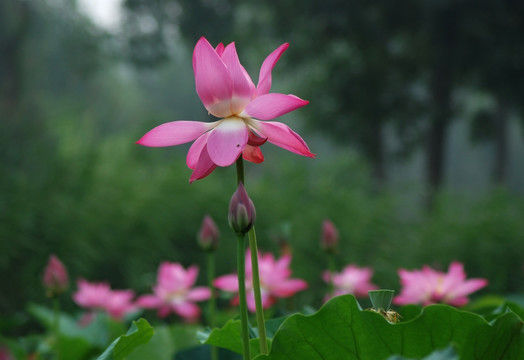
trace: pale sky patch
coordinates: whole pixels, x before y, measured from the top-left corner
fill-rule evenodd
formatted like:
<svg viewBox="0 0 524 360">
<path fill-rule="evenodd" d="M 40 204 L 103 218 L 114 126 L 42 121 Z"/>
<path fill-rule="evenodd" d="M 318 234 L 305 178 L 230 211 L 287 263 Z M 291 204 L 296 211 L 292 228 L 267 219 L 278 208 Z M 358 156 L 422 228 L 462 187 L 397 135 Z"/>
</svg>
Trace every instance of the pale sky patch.
<svg viewBox="0 0 524 360">
<path fill-rule="evenodd" d="M 78 0 L 78 5 L 80 10 L 90 16 L 95 23 L 96 24 L 105 29 L 111 31 L 117 30 L 120 24 L 121 16 L 121 4 L 122 0 Z"/>
</svg>

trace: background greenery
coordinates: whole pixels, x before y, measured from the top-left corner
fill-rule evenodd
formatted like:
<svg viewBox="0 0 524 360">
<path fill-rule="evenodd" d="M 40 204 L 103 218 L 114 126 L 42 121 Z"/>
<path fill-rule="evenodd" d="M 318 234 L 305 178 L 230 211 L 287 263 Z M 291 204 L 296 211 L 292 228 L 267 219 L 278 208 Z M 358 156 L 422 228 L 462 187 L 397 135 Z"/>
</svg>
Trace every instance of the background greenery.
<svg viewBox="0 0 524 360">
<path fill-rule="evenodd" d="M 57 254 L 67 266 L 73 281 L 78 277 L 111 283 L 114 288 L 132 288 L 141 293 L 149 291 L 159 263 L 166 260 L 205 266 L 204 258 L 194 240 L 204 214 L 213 216 L 222 233 L 217 265 L 218 274 L 233 272 L 235 240 L 227 226 L 227 205 L 236 185 L 234 168 L 218 169 L 210 176 L 189 186 L 185 155 L 189 145 L 161 149 L 136 146 L 134 142 L 154 125 L 178 119 L 206 120 L 207 116 L 195 93 L 190 58 L 195 41 L 203 34 L 214 43 L 236 41 L 240 57 L 255 81 L 262 58 L 286 40 L 292 44 L 274 71 L 274 91 L 292 93 L 312 101 L 308 106 L 282 118 L 304 137 L 318 158 L 305 159 L 267 144 L 263 149 L 267 161 L 260 165 L 247 164 L 247 188 L 257 207 L 257 231 L 261 249 L 278 254 L 284 241 L 292 247 L 294 276 L 308 280 L 311 289 L 298 295 L 295 303 L 282 303 L 289 308 L 320 304 L 326 289 L 319 276 L 328 263 L 319 246 L 321 222 L 329 217 L 338 228 L 342 238 L 336 260 L 339 268 L 350 262 L 375 268 L 374 282 L 384 287 L 399 289 L 396 269 L 429 265 L 445 270 L 452 259 L 464 262 L 468 276 L 489 278 L 490 284 L 484 292 L 504 294 L 522 293 L 524 285 L 524 211 L 523 190 L 522 83 L 524 18 L 523 4 L 513 1 L 406 2 L 392 9 L 388 2 L 343 1 L 259 2 L 254 6 L 230 1 L 124 1 L 122 27 L 112 31 L 101 29 L 78 10 L 74 1 L 7 1 L 0 4 L 0 273 L 0 314 L 17 315 L 28 301 L 44 301 L 40 277 L 50 252 Z"/>
</svg>

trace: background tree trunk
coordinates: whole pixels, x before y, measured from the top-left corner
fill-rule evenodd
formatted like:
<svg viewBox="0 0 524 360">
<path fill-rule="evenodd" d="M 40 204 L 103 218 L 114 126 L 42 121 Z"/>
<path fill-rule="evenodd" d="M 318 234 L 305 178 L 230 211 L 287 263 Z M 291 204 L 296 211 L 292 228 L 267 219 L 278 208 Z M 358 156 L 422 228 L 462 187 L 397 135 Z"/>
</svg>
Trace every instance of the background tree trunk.
<svg viewBox="0 0 524 360">
<path fill-rule="evenodd" d="M 9 16 L 10 20 L 0 26 L 0 106 L 6 116 L 6 120 L 13 118 L 17 111 L 22 97 L 23 89 L 23 54 L 25 41 L 29 28 L 29 4 L 21 1 L 13 2 L 10 1 L 0 7 L 2 11 L 6 11 Z"/>
<path fill-rule="evenodd" d="M 384 136 L 383 138 L 382 127 L 380 123 L 376 123 L 376 127 L 372 133 L 373 139 L 372 143 L 374 146 L 371 153 L 369 154 L 369 158 L 372 163 L 372 175 L 374 182 L 374 187 L 377 191 L 383 189 L 384 185 L 386 184 L 387 178 L 385 167 Z"/>
<path fill-rule="evenodd" d="M 426 179 L 428 187 L 427 200 L 426 204 L 428 208 L 432 208 L 435 195 L 442 185 L 444 177 L 445 150 L 447 131 L 449 125 L 451 113 L 451 78 L 449 70 L 441 64 L 437 63 L 432 74 L 431 84 L 430 86 L 432 101 L 432 116 L 427 134 L 426 151 Z"/>
<path fill-rule="evenodd" d="M 495 152 L 493 172 L 493 180 L 496 185 L 505 185 L 507 178 L 507 167 L 508 145 L 508 110 L 506 105 L 502 99 L 498 99 L 497 107 L 494 120 L 495 122 Z"/>
<path fill-rule="evenodd" d="M 430 73 L 429 83 L 430 101 L 430 122 L 426 139 L 426 178 L 428 189 L 426 204 L 430 210 L 434 204 L 434 197 L 443 184 L 445 163 L 445 148 L 448 129 L 452 114 L 451 103 L 451 97 L 457 71 L 459 56 L 459 47 L 457 42 L 458 28 L 460 21 L 459 12 L 453 7 L 443 7 L 438 10 L 430 27 L 430 36 L 432 49 L 428 64 Z"/>
</svg>

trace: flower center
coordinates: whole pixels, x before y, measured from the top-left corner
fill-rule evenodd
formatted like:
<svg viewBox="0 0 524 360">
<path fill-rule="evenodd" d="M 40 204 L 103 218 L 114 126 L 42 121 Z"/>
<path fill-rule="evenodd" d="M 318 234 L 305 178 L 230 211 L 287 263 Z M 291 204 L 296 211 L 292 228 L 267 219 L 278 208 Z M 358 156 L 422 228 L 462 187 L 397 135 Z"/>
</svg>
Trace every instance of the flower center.
<svg viewBox="0 0 524 360">
<path fill-rule="evenodd" d="M 167 297 L 167 301 L 171 303 L 174 303 L 179 302 L 185 299 L 186 295 L 186 290 L 182 289 L 168 294 Z"/>
<path fill-rule="evenodd" d="M 240 121 L 241 121 L 247 124 L 249 118 L 244 118 L 237 115 L 232 115 L 227 117 L 226 117 L 221 120 L 225 120 Z"/>
</svg>

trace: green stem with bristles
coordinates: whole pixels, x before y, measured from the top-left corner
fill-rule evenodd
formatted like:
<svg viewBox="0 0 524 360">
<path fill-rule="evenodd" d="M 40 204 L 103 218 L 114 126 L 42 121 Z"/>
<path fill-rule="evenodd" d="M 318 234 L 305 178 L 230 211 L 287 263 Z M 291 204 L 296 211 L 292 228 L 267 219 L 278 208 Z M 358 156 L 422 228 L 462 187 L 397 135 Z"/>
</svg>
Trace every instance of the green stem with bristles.
<svg viewBox="0 0 524 360">
<path fill-rule="evenodd" d="M 334 254 L 328 254 L 328 269 L 330 274 L 329 278 L 328 289 L 328 293 L 330 298 L 334 296 L 335 290 L 335 288 L 333 280 L 336 270 L 336 268 Z"/>
<path fill-rule="evenodd" d="M 53 343 L 56 359 L 58 360 L 60 357 L 60 302 L 57 295 L 53 299 L 53 322 L 52 329 L 53 327 L 54 345 Z"/>
<path fill-rule="evenodd" d="M 267 344 L 264 314 L 262 304 L 260 285 L 260 280 L 258 268 L 258 257 L 257 242 L 255 229 L 254 225 L 250 230 L 248 234 L 249 240 L 249 244 L 251 251 L 252 277 L 255 301 L 257 323 L 259 335 L 260 349 L 261 354 L 267 354 L 269 353 Z"/>
<path fill-rule="evenodd" d="M 215 290 L 213 285 L 213 281 L 215 277 L 215 256 L 214 252 L 209 252 L 207 255 L 207 275 L 208 285 L 211 292 L 211 296 L 208 303 L 208 323 L 211 328 L 215 328 L 215 311 L 216 307 Z M 211 360 L 218 360 L 218 350 L 216 346 L 211 346 Z"/>
<path fill-rule="evenodd" d="M 255 298 L 256 314 L 258 331 L 259 335 L 260 353 L 265 354 L 269 353 L 268 349 L 264 315 L 262 303 L 258 262 L 258 252 L 255 226 L 252 226 L 248 233 L 250 251 L 251 255 L 252 276 L 254 296 Z M 242 156 L 236 161 L 237 179 L 237 184 L 241 182 L 245 185 L 244 176 L 244 166 Z"/>
<path fill-rule="evenodd" d="M 236 163 L 237 181 L 237 186 L 241 181 L 245 186 L 244 175 L 244 168 L 243 159 L 241 155 L 237 160 Z"/>
<path fill-rule="evenodd" d="M 245 276 L 245 246 L 244 235 L 238 235 L 237 258 L 238 283 L 239 291 L 239 306 L 241 325 L 241 329 L 243 348 L 243 354 L 244 360 L 250 360 L 249 336 L 248 325 L 247 300 L 246 299 Z"/>
</svg>

